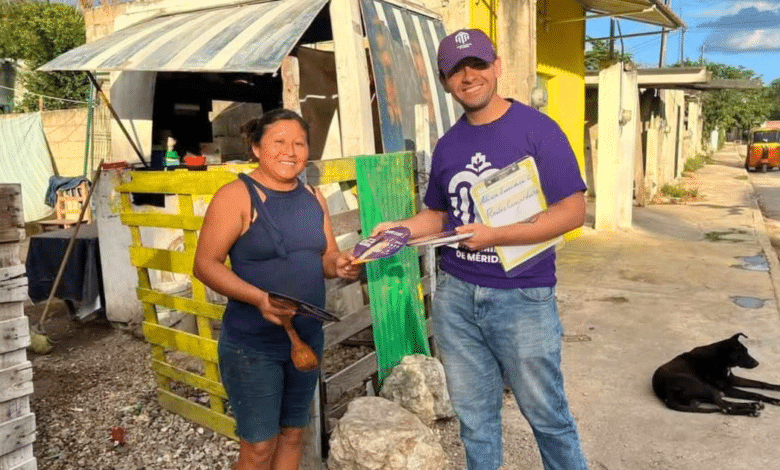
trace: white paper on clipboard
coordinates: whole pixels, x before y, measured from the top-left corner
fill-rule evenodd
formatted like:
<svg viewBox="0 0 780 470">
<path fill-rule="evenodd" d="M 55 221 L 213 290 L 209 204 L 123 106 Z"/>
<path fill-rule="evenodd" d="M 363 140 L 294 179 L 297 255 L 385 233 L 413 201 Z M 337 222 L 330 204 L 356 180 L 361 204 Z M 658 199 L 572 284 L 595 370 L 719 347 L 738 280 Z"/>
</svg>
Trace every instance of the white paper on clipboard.
<svg viewBox="0 0 780 470">
<path fill-rule="evenodd" d="M 496 173 L 476 183 L 471 189 L 471 195 L 479 215 L 485 225 L 495 227 L 507 225 L 524 221 L 547 209 L 546 199 L 542 189 L 536 164 L 532 157 L 528 156 L 502 169 Z M 505 271 L 508 272 L 562 241 L 564 237 L 560 236 L 548 241 L 529 245 L 497 246 L 496 252 Z"/>
</svg>

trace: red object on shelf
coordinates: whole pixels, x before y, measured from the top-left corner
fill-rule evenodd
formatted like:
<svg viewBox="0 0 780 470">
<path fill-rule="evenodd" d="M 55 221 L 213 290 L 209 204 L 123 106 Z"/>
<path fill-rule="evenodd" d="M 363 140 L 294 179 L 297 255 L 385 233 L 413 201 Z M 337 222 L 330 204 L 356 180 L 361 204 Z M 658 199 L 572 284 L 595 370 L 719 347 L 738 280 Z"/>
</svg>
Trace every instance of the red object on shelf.
<svg viewBox="0 0 780 470">
<path fill-rule="evenodd" d="M 202 166 L 206 164 L 206 156 L 197 156 L 188 154 L 183 157 L 183 163 L 187 166 Z"/>
</svg>

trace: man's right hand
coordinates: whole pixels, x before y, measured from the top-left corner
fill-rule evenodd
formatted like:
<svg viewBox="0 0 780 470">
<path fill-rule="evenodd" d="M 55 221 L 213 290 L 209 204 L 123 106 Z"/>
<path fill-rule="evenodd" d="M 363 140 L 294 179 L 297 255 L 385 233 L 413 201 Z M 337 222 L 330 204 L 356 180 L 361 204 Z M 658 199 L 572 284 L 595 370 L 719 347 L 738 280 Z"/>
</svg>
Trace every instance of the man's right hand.
<svg viewBox="0 0 780 470">
<path fill-rule="evenodd" d="M 370 236 L 371 237 L 375 237 L 381 233 L 389 229 L 399 226 L 400 224 L 399 222 L 389 221 L 385 221 L 387 222 L 382 222 L 375 226 Z"/>
</svg>

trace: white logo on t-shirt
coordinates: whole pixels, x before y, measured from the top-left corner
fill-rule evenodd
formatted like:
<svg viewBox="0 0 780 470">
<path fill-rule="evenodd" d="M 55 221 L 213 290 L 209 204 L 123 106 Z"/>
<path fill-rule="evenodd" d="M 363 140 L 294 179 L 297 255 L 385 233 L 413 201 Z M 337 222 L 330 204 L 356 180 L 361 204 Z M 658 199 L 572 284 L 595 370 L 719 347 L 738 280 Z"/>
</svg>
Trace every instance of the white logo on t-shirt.
<svg viewBox="0 0 780 470">
<path fill-rule="evenodd" d="M 476 182 L 489 176 L 499 170 L 491 167 L 491 163 L 487 161 L 485 155 L 478 152 L 471 157 L 470 163 L 466 165 L 464 170 L 454 175 L 449 183 L 448 190 L 448 194 L 453 210 L 453 215 L 462 221 L 463 224 L 468 224 L 480 221 L 474 207 L 473 201 L 470 195 L 470 189 Z"/>
</svg>

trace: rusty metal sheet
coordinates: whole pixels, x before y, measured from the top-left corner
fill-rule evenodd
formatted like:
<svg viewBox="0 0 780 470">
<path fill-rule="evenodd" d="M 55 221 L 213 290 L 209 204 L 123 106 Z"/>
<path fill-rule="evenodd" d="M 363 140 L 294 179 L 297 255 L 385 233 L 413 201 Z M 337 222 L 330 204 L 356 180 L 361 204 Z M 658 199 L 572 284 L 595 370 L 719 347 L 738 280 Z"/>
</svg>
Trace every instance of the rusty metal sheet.
<svg viewBox="0 0 780 470">
<path fill-rule="evenodd" d="M 428 106 L 431 142 L 435 142 L 455 121 L 462 113 L 462 108 L 445 92 L 438 79 L 436 52 L 439 42 L 446 34 L 441 20 L 379 0 L 361 0 L 361 8 L 368 38 L 374 79 L 379 110 L 383 149 L 385 153 L 407 150 L 416 150 L 416 138 L 414 116 L 414 105 L 423 104 Z"/>
</svg>

